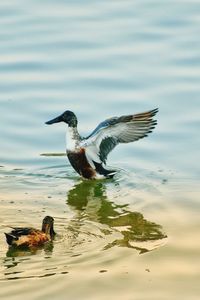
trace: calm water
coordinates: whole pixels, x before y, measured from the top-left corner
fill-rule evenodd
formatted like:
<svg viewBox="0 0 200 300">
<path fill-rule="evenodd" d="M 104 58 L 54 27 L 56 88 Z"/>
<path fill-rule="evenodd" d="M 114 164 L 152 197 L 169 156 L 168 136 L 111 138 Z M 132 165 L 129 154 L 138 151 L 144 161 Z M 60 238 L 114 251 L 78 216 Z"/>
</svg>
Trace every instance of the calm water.
<svg viewBox="0 0 200 300">
<path fill-rule="evenodd" d="M 31 299 L 115 299 L 138 300 L 199 299 L 200 263 L 199 254 L 200 242 L 199 193 L 199 157 L 200 141 L 199 137 L 200 119 L 199 99 L 200 95 L 200 37 L 200 2 L 193 0 L 178 1 L 136 0 L 94 1 L 11 0 L 0 2 L 0 135 L 1 141 L 0 162 L 0 295 L 2 299 L 20 299 L 24 297 Z M 108 164 L 120 169 L 114 180 L 82 181 L 71 167 L 63 154 L 65 150 L 65 126 L 61 124 L 49 127 L 44 122 L 68 109 L 74 111 L 78 116 L 80 134 L 87 135 L 101 121 L 108 117 L 145 111 L 159 106 L 158 125 L 150 137 L 134 143 L 119 146 L 109 156 Z M 52 246 L 28 252 L 8 250 L 3 233 L 10 230 L 9 226 L 34 226 L 40 228 L 42 219 L 46 214 L 55 217 L 55 229 L 58 234 Z"/>
</svg>

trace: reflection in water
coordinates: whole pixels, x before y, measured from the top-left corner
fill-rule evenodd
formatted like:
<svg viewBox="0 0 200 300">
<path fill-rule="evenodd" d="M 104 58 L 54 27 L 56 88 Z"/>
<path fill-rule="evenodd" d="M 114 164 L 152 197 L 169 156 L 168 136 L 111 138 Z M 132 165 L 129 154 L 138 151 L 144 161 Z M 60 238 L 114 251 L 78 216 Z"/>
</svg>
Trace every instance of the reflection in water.
<svg viewBox="0 0 200 300">
<path fill-rule="evenodd" d="M 108 199 L 106 189 L 111 183 L 112 191 L 114 181 L 87 181 L 82 181 L 75 185 L 68 191 L 67 198 L 67 204 L 75 214 L 73 218 L 69 220 L 64 217 L 59 219 L 60 232 L 65 232 L 60 235 L 58 230 L 58 235 L 54 242 L 46 243 L 42 248 L 32 248 L 26 249 L 11 247 L 8 250 L 5 258 L 3 258 L 4 272 L 5 279 L 31 278 L 36 277 L 51 276 L 55 274 L 65 274 L 62 272 L 68 272 L 68 264 L 80 264 L 80 259 L 76 257 L 81 257 L 82 261 L 92 259 L 95 251 L 101 256 L 100 250 L 106 250 L 115 246 L 131 248 L 137 250 L 140 254 L 154 249 L 162 245 L 165 240 L 166 236 L 162 231 L 161 226 L 145 219 L 141 213 L 130 211 L 129 204 L 119 204 L 116 197 L 114 202 Z M 63 256 L 67 264 L 63 265 Z M 56 272 L 52 272 L 52 267 L 56 268 Z M 38 266 L 34 265 L 37 260 Z M 49 259 L 53 256 L 53 260 Z"/>
<path fill-rule="evenodd" d="M 9 247 L 7 252 L 6 254 L 6 258 L 4 258 L 4 266 L 7 270 L 8 269 L 15 267 L 19 264 L 27 260 L 30 260 L 30 258 L 28 258 L 28 256 L 42 253 L 43 251 L 46 258 L 48 258 L 52 255 L 53 249 L 53 243 L 51 240 L 44 245 L 40 247 L 17 247 L 13 246 Z M 12 275 L 16 273 L 12 271 L 13 272 L 9 273 L 7 271 L 3 274 L 6 275 Z M 13 277 L 15 278 L 10 278 L 13 279 L 17 279 L 17 277 Z M 23 273 L 21 270 L 20 272 L 16 272 L 19 273 Z"/>
<path fill-rule="evenodd" d="M 157 241 L 166 238 L 166 236 L 162 231 L 162 227 L 156 223 L 146 220 L 141 213 L 128 211 L 128 204 L 122 205 L 117 204 L 108 200 L 106 194 L 106 187 L 104 181 L 83 181 L 71 189 L 68 193 L 67 203 L 76 211 L 76 218 L 82 226 L 80 221 L 85 219 L 107 225 L 109 228 L 101 230 L 104 235 L 109 235 L 114 230 L 115 230 L 121 233 L 121 238 L 109 243 L 104 249 L 110 248 L 116 245 L 124 247 L 133 248 L 137 250 L 141 253 L 143 253 L 153 249 L 159 246 L 152 245 L 152 241 Z"/>
<path fill-rule="evenodd" d="M 18 257 L 23 256 L 34 255 L 39 253 L 43 251 L 44 251 L 45 255 L 50 255 L 53 251 L 53 243 L 54 242 L 50 241 L 39 247 L 20 247 L 10 246 L 6 254 L 7 257 Z"/>
</svg>

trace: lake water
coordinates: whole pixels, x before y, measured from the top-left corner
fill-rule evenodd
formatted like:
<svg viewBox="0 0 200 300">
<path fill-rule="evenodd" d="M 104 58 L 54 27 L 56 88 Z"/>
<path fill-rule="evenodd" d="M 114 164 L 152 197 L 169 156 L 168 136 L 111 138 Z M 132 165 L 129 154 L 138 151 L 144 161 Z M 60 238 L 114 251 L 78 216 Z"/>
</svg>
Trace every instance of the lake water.
<svg viewBox="0 0 200 300">
<path fill-rule="evenodd" d="M 124 0 L 96 1 L 10 0 L 0 2 L 0 143 L 0 299 L 62 299 L 91 300 L 113 299 L 138 300 L 199 299 L 200 287 L 200 255 L 199 180 L 200 170 L 199 157 L 200 141 L 199 137 L 200 121 L 200 17 L 200 2 L 195 0 Z M 84 136 L 90 133 L 98 123 L 109 117 L 146 111 L 159 106 L 158 125 L 149 137 L 133 143 L 118 146 L 109 156 L 108 164 L 120 170 L 113 180 L 84 181 L 75 173 L 64 155 L 65 149 L 65 125 L 46 126 L 44 122 L 68 109 L 74 111 L 78 115 L 80 133 Z M 4 235 L 13 226 L 33 226 L 39 228 L 44 215 L 52 215 L 55 219 L 56 239 L 51 247 L 25 252 L 8 249 Z"/>
</svg>

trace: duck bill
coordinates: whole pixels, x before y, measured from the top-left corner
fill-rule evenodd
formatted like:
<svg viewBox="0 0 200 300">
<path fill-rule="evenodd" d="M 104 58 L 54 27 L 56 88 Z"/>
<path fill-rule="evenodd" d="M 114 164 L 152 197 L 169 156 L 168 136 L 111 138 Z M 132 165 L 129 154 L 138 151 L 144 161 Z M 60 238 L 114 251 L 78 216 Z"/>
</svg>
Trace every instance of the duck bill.
<svg viewBox="0 0 200 300">
<path fill-rule="evenodd" d="M 45 124 L 50 125 L 56 123 L 62 122 L 63 121 L 62 116 L 59 116 L 55 118 L 46 122 L 45 123 Z"/>
</svg>

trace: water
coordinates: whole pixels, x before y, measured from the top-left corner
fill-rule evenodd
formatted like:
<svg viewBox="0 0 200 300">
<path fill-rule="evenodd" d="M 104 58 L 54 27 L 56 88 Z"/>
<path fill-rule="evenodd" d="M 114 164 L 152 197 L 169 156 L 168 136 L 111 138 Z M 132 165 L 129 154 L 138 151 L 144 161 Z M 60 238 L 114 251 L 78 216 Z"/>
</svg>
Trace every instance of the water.
<svg viewBox="0 0 200 300">
<path fill-rule="evenodd" d="M 3 299 L 20 299 L 25 296 L 31 299 L 139 299 L 198 299 L 200 290 L 199 250 L 199 174 L 199 151 L 200 147 L 199 132 L 200 119 L 199 102 L 200 57 L 199 20 L 200 2 L 195 0 L 153 1 L 62 1 L 11 0 L 0 2 L 0 113 L 0 135 L 1 139 L 0 166 L 0 294 Z M 120 169 L 114 180 L 84 181 L 72 170 L 65 156 L 65 125 L 45 126 L 44 122 L 70 108 L 78 116 L 80 133 L 87 136 L 99 122 L 111 116 L 140 112 L 159 107 L 158 124 L 153 133 L 147 138 L 131 144 L 118 146 L 109 156 L 108 164 Z M 9 231 L 11 226 L 32 226 L 40 228 L 42 219 L 45 215 L 52 215 L 55 219 L 56 238 L 52 246 L 28 252 L 8 250 L 3 233 Z"/>
</svg>

